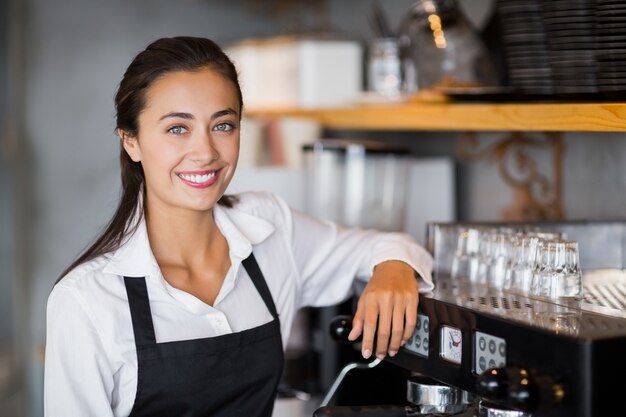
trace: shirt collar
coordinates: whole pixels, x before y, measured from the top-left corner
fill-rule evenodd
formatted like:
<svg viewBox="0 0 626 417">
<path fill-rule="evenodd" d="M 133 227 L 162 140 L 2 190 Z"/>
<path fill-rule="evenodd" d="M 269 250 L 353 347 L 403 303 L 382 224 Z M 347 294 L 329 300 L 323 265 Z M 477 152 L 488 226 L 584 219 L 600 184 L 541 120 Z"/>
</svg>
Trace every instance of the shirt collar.
<svg viewBox="0 0 626 417">
<path fill-rule="evenodd" d="M 274 232 L 275 228 L 269 221 L 237 209 L 236 202 L 234 208 L 228 208 L 218 205 L 215 206 L 213 211 L 216 223 L 226 238 L 228 242 L 231 254 L 241 259 L 247 258 L 252 251 L 252 246 L 260 243 L 270 236 Z"/>
<path fill-rule="evenodd" d="M 110 255 L 110 259 L 103 272 L 124 276 L 135 277 L 144 277 L 154 275 L 160 270 L 150 247 L 145 220 L 143 215 L 134 231 L 117 250 Z"/>
<path fill-rule="evenodd" d="M 216 222 L 226 239 L 229 245 L 231 257 L 236 257 L 243 260 L 248 257 L 252 251 L 252 246 L 262 242 L 274 232 L 275 228 L 269 221 L 237 209 L 236 205 L 232 209 L 217 205 L 213 209 Z M 110 259 L 103 272 L 124 276 L 139 277 L 154 276 L 160 274 L 158 265 L 150 247 L 144 215 L 142 215 L 135 230 L 118 249 L 110 255 Z"/>
</svg>

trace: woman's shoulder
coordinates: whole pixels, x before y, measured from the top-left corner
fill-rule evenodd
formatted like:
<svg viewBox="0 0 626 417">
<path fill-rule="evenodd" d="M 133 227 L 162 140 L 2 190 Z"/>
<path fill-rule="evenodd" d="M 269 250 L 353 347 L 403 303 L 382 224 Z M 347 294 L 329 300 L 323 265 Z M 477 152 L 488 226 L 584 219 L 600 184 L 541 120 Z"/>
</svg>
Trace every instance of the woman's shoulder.
<svg viewBox="0 0 626 417">
<path fill-rule="evenodd" d="M 48 298 L 48 311 L 55 315 L 72 313 L 78 315 L 82 313 L 89 317 L 91 322 L 100 324 L 110 322 L 109 318 L 120 314 L 124 314 L 128 309 L 126 301 L 126 293 L 123 278 L 114 274 L 106 272 L 105 268 L 109 263 L 111 255 L 102 255 L 76 266 L 65 275 L 53 286 Z"/>
<path fill-rule="evenodd" d="M 104 280 L 110 281 L 110 274 L 106 274 L 104 270 L 109 260 L 110 256 L 105 254 L 80 264 L 69 271 L 55 284 L 52 291 L 59 290 L 69 290 L 75 293 L 79 293 L 86 296 L 93 295 L 98 292 L 98 289 L 102 287 Z"/>
<path fill-rule="evenodd" d="M 237 201 L 234 205 L 233 208 L 250 214 L 265 217 L 268 215 L 272 217 L 276 214 L 285 214 L 285 212 L 290 210 L 287 204 L 280 196 L 271 192 L 263 191 L 247 191 L 234 195 Z"/>
</svg>

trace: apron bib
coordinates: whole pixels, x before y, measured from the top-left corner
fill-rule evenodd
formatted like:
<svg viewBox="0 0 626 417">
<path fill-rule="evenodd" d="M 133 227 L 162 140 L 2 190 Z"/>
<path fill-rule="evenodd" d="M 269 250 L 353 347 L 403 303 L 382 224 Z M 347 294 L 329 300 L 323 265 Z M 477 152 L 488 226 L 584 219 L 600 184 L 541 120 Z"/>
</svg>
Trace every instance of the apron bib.
<svg viewBox="0 0 626 417">
<path fill-rule="evenodd" d="M 271 417 L 277 388 L 282 374 L 284 359 L 279 320 L 275 305 L 262 273 L 252 253 L 242 264 L 273 317 L 273 321 L 254 328 L 235 333 L 209 338 L 160 343 L 156 342 L 145 278 L 124 277 L 130 308 L 138 360 L 138 376 L 136 397 L 130 417 Z"/>
</svg>

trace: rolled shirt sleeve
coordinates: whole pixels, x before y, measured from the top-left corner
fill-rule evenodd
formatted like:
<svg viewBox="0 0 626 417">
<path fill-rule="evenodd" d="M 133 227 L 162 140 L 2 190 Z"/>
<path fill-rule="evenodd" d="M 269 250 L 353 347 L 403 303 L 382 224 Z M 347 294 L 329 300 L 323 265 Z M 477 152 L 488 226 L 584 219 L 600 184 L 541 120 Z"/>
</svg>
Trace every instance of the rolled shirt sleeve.
<svg viewBox="0 0 626 417">
<path fill-rule="evenodd" d="M 420 292 L 425 292 L 432 291 L 434 288 L 432 277 L 433 259 L 430 253 L 413 239 L 409 234 L 403 233 L 381 233 L 377 235 L 377 240 L 373 247 L 370 259 L 370 265 L 371 271 L 378 264 L 388 260 L 399 260 L 404 262 L 411 266 L 416 272 L 420 279 Z"/>
<path fill-rule="evenodd" d="M 387 233 L 370 229 L 350 228 L 344 227 L 332 222 L 316 219 L 288 207 L 280 200 L 285 218 L 291 222 L 291 244 L 293 248 L 295 261 L 300 272 L 301 285 L 300 306 L 325 306 L 339 303 L 351 295 L 354 279 L 369 280 L 375 266 L 384 261 L 397 260 L 405 262 L 417 272 L 420 282 L 420 291 L 430 291 L 434 287 L 431 274 L 433 265 L 432 256 L 407 233 Z"/>
</svg>

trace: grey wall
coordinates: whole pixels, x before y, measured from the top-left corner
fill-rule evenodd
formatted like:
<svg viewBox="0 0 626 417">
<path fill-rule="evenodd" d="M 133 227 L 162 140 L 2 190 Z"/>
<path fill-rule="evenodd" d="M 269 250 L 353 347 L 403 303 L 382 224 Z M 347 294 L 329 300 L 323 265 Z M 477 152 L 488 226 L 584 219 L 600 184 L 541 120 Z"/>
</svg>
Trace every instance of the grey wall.
<svg viewBox="0 0 626 417">
<path fill-rule="evenodd" d="M 0 265 L 11 265 L 12 253 L 11 246 L 13 234 L 12 230 L 9 226 L 11 222 L 11 199 L 7 198 L 10 193 L 8 171 L 6 161 L 6 141 L 2 132 L 6 132 L 7 115 L 8 111 L 8 96 L 0 93 L 0 148 L 3 152 L 0 152 L 0 225 L 5 226 L 0 229 Z M 7 288 L 0 292 L 0 347 L 8 343 L 13 337 L 13 324 L 14 320 L 12 304 L 13 280 L 11 273 L 2 273 L 0 277 L 0 288 Z M 8 61 L 7 39 L 8 33 L 0 30 L 0 64 Z M 0 0 L 0 27 L 7 27 L 8 21 L 8 5 L 6 1 Z M 8 69 L 6 65 L 0 65 L 0 91 L 8 91 Z"/>
<path fill-rule="evenodd" d="M 1 262 L 7 261 L 11 246 L 6 227 L 15 223 L 20 227 L 19 233 L 29 237 L 27 245 L 19 245 L 18 261 L 27 266 L 15 280 L 26 281 L 28 309 L 19 310 L 28 320 L 29 405 L 28 416 L 41 416 L 42 369 L 36 351 L 45 341 L 45 303 L 52 285 L 60 272 L 94 236 L 112 214 L 118 195 L 117 141 L 113 134 L 114 122 L 113 97 L 118 82 L 131 58 L 149 42 L 157 37 L 184 34 L 206 36 L 224 44 L 245 37 L 279 33 L 298 17 L 293 14 L 278 19 L 263 13 L 255 15 L 247 7 L 249 0 L 132 0 L 55 0 L 12 0 L 14 4 L 25 4 L 18 29 L 22 34 L 24 92 L 20 102 L 20 155 L 11 157 L 20 161 L 21 179 L 14 181 L 14 200 L 21 204 L 21 214 L 29 219 L 22 224 L 9 218 L 6 200 L 0 201 Z M 621 134 L 569 134 L 566 154 L 565 197 L 567 215 L 573 217 L 612 217 L 622 215 L 625 198 L 626 142 Z M 493 165 L 483 162 L 470 165 L 460 164 L 465 169 L 463 217 L 481 219 L 497 218 L 510 199 L 510 192 L 501 182 Z M 350 0 L 328 0 L 331 25 L 366 40 L 370 35 L 366 15 L 372 1 Z M 420 153 L 454 155 L 456 133 L 385 133 L 384 137 L 394 140 L 410 140 Z M 462 4 L 478 24 L 484 21 L 491 2 L 487 0 L 463 0 Z M 397 22 L 413 0 L 384 0 L 392 21 Z M 7 181 L 6 165 L 0 165 L 0 193 L 12 187 Z M 307 23 L 307 8 L 302 6 L 300 18 Z M 8 279 L 5 271 L 0 271 L 0 284 Z M 0 339 L 8 327 L 0 322 Z M 0 297 L 0 315 L 4 308 Z"/>
</svg>

